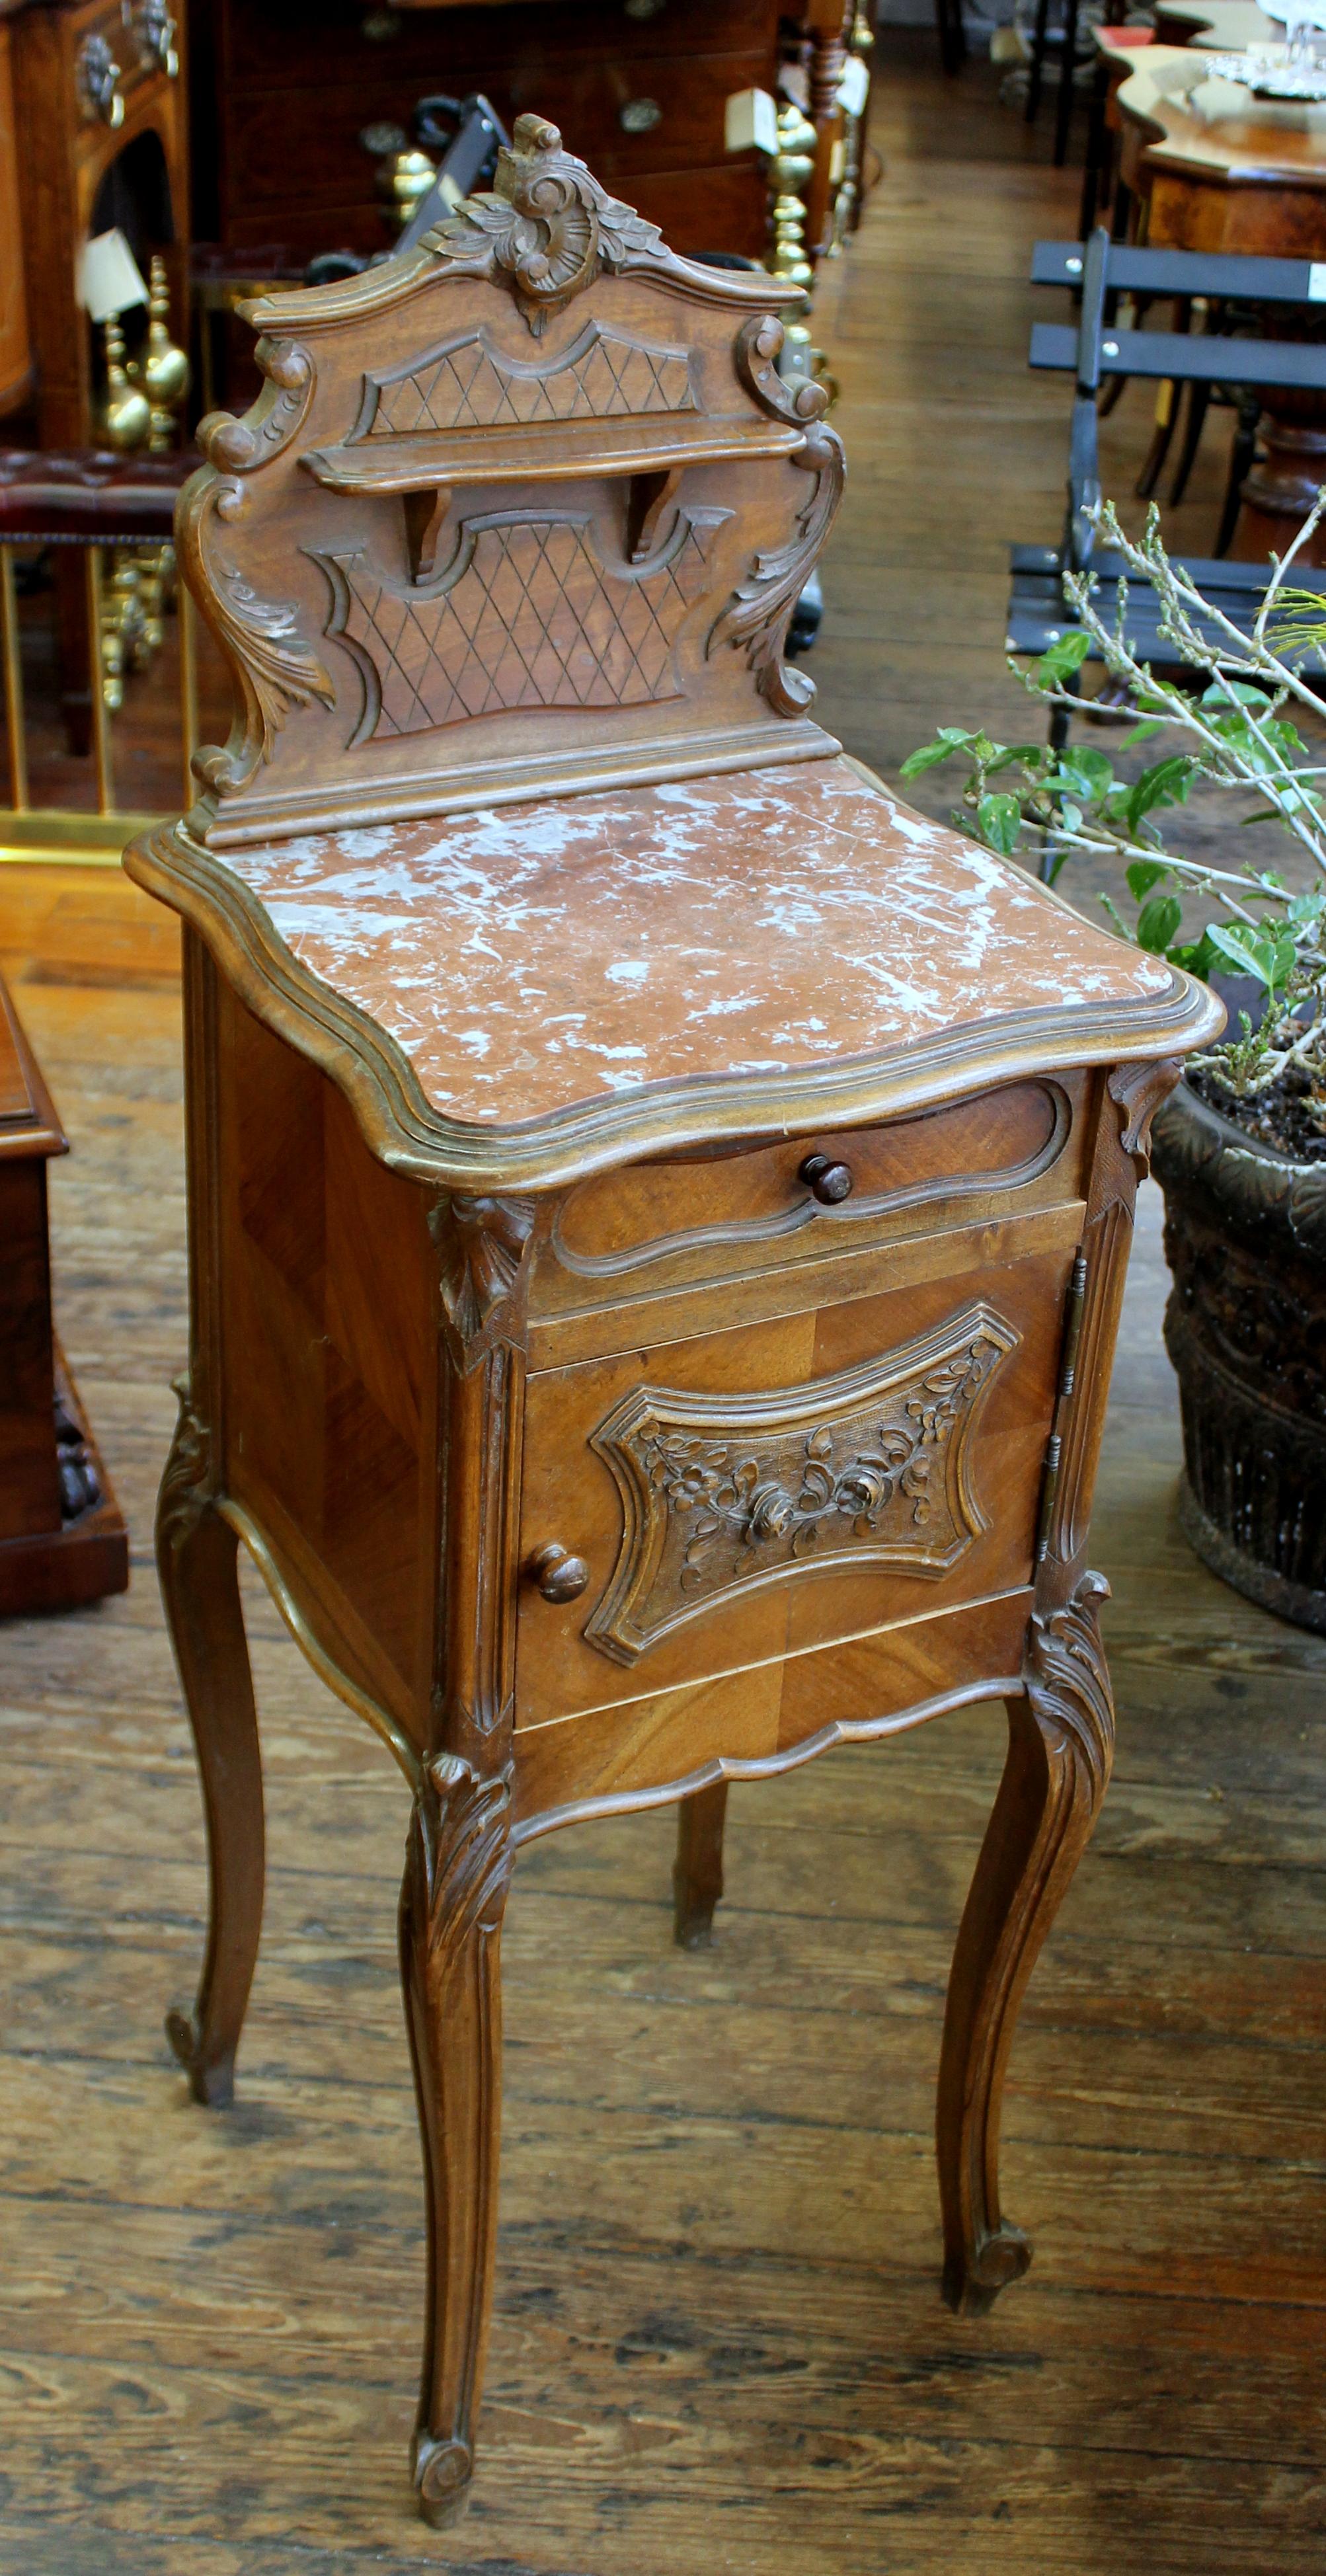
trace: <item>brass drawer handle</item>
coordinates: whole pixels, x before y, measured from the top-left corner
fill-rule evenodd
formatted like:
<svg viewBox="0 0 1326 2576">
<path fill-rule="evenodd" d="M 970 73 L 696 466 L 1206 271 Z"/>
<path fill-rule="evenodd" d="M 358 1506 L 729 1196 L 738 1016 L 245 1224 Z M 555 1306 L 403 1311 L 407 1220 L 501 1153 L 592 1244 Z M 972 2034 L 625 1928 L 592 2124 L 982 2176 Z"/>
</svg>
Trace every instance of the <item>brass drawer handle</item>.
<svg viewBox="0 0 1326 2576">
<path fill-rule="evenodd" d="M 800 1165 L 799 1176 L 820 1204 L 828 1206 L 840 1204 L 850 1196 L 854 1185 L 852 1172 L 846 1164 L 833 1162 L 824 1154 L 812 1154 Z"/>
<path fill-rule="evenodd" d="M 548 1542 L 541 1546 L 529 1560 L 526 1571 L 543 1598 L 550 1603 L 559 1604 L 575 1601 L 585 1590 L 589 1581 L 589 1567 L 584 1559 L 568 1552 L 557 1542 Z"/>
<path fill-rule="evenodd" d="M 620 110 L 619 121 L 623 130 L 629 134 L 643 134 L 652 131 L 662 123 L 663 111 L 659 104 L 651 99 L 642 97 L 626 101 Z"/>
</svg>

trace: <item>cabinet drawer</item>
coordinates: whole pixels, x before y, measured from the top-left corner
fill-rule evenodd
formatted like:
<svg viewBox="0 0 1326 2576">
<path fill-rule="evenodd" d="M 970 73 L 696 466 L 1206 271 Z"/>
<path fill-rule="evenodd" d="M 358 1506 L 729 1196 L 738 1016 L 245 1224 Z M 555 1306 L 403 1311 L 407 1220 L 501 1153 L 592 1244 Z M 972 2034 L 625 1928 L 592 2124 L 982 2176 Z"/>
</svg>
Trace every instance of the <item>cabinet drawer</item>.
<svg viewBox="0 0 1326 2576">
<path fill-rule="evenodd" d="M 998 1267 L 974 1271 L 532 1377 L 526 1396 L 521 1567 L 552 1545 L 586 1561 L 590 1581 L 573 1603 L 545 1600 L 531 1571 L 522 1578 L 517 1641 L 517 1724 L 538 1724 L 778 1658 L 1028 1582 L 1075 1235 L 1066 1223 L 1063 1242 Z"/>
<path fill-rule="evenodd" d="M 938 1111 L 861 1129 L 729 1152 L 671 1156 L 596 1176 L 570 1190 L 556 1207 L 535 1257 L 529 1298 L 536 1367 L 620 1348 L 634 1336 L 678 1338 L 709 1320 L 681 1321 L 708 1290 L 719 1296 L 739 1282 L 744 1296 L 788 1305 L 810 1301 L 800 1274 L 832 1266 L 835 1275 L 820 1292 L 827 1303 L 845 1293 L 841 1281 L 875 1250 L 983 1224 L 1006 1231 L 1036 1210 L 1071 1205 L 1081 1195 L 1083 1143 L 1090 1125 L 1081 1116 L 1087 1078 L 1073 1074 L 1061 1081 L 1024 1081 Z M 850 1195 L 822 1200 L 802 1175 L 812 1155 L 851 1174 Z"/>
</svg>

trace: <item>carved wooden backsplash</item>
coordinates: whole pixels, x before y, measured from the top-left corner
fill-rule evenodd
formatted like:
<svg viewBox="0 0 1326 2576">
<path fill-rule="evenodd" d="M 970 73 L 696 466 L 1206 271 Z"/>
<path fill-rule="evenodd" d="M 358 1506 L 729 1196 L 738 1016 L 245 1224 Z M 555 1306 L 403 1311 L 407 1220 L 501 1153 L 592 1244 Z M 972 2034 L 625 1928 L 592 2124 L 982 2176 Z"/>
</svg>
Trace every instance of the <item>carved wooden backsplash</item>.
<svg viewBox="0 0 1326 2576">
<path fill-rule="evenodd" d="M 237 714 L 226 747 L 200 751 L 193 828 L 216 847 L 308 829 L 819 755 L 837 748 L 807 717 L 813 685 L 781 658 L 788 618 L 827 534 L 842 484 L 842 446 L 822 422 L 822 390 L 778 377 L 779 308 L 796 298 L 774 280 L 707 269 L 673 257 L 650 225 L 611 199 L 542 119 L 522 116 L 492 192 L 466 203 L 416 251 L 344 284 L 270 297 L 249 307 L 267 388 L 244 421 L 213 414 L 198 433 L 208 461 L 182 495 L 178 534 L 183 572 L 235 673 Z"/>
</svg>

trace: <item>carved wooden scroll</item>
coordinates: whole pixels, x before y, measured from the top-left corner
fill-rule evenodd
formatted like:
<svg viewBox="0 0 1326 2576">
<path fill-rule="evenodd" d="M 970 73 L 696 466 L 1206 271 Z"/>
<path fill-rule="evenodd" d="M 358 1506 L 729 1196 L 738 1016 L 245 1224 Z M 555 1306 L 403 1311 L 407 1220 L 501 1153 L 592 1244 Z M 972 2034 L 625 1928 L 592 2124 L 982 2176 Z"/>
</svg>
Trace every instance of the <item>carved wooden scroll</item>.
<svg viewBox="0 0 1326 2576">
<path fill-rule="evenodd" d="M 645 1385 L 635 1390 L 606 1418 L 590 1443 L 612 1471 L 623 1505 L 624 1536 L 612 1583 L 586 1625 L 585 1638 L 624 1664 L 719 1600 L 794 1576 L 800 1569 L 875 1559 L 936 1579 L 950 1570 L 987 1523 L 969 1470 L 969 1446 L 988 1388 L 1019 1336 L 991 1307 L 981 1302 L 883 1358 L 794 1389 L 716 1397 Z"/>
<path fill-rule="evenodd" d="M 207 463 L 181 496 L 181 568 L 234 673 L 237 709 L 228 742 L 195 758 L 203 795 L 191 827 L 216 848 L 293 832 L 819 756 L 838 748 L 807 716 L 814 687 L 781 660 L 788 619 L 831 525 L 842 480 L 842 447 L 823 422 L 822 390 L 779 378 L 781 283 L 678 260 L 649 225 L 611 197 L 541 118 L 521 116 L 490 193 L 465 203 L 418 248 L 352 280 L 251 305 L 266 390 L 244 420 L 212 414 L 198 432 Z"/>
</svg>

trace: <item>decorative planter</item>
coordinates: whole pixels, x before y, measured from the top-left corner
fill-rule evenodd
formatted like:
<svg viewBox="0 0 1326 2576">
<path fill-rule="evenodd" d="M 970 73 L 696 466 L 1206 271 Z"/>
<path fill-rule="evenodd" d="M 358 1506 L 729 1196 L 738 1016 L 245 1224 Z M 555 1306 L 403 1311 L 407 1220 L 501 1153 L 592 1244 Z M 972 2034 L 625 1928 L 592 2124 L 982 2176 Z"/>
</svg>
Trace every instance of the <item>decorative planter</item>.
<svg viewBox="0 0 1326 2576">
<path fill-rule="evenodd" d="M 1252 1139 L 1181 1082 L 1155 1119 L 1152 1165 L 1166 1198 L 1165 1251 L 1174 1282 L 1166 1313 L 1164 1338 L 1180 1384 L 1185 1462 L 1179 1505 L 1182 1528 L 1195 1551 L 1224 1581 L 1298 1625 L 1326 1631 L 1326 1163 L 1301 1163 Z"/>
</svg>

